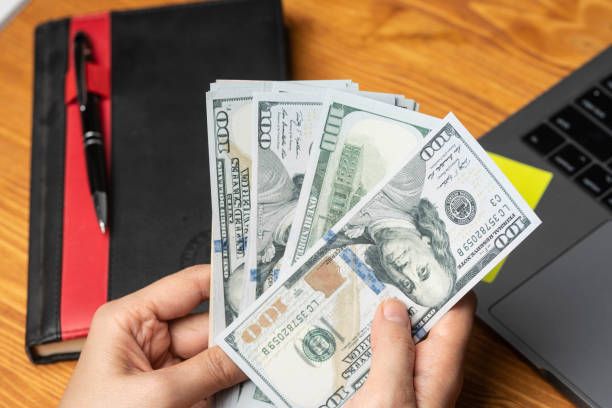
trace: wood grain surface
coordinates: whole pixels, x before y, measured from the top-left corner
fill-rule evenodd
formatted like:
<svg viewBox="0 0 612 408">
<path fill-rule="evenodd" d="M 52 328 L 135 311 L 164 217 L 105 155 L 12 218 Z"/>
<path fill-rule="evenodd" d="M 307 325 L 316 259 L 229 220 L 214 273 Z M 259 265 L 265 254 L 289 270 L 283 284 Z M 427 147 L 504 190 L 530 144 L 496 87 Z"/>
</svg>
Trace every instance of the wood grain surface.
<svg viewBox="0 0 612 408">
<path fill-rule="evenodd" d="M 476 136 L 481 135 L 550 86 L 605 48 L 612 39 L 612 3 L 608 0 L 527 0 L 430 0 L 426 1 L 392 0 L 285 0 L 285 21 L 290 29 L 293 76 L 298 79 L 351 78 L 360 83 L 363 89 L 404 94 L 420 101 L 423 112 L 440 116 L 452 110 Z M 26 299 L 31 119 L 33 67 L 33 30 L 37 24 L 48 19 L 74 14 L 184 2 L 180 1 L 135 0 L 32 0 L 30 4 L 0 32 L 0 407 L 43 407 L 56 405 L 74 366 L 74 361 L 38 367 L 30 364 L 24 352 L 24 335 Z M 476 322 L 465 365 L 465 384 L 458 407 L 567 407 L 572 405 L 505 343 L 481 323 Z"/>
</svg>

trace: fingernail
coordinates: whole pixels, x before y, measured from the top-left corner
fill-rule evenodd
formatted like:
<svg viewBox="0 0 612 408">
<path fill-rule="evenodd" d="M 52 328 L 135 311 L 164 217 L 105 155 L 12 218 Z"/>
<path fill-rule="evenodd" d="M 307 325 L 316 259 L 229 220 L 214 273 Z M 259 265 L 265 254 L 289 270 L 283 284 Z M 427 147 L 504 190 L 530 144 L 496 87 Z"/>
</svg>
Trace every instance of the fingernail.
<svg viewBox="0 0 612 408">
<path fill-rule="evenodd" d="M 409 323 L 409 319 L 406 306 L 400 301 L 396 299 L 389 299 L 384 302 L 383 307 L 383 314 L 386 320 L 396 322 L 396 323 L 407 324 Z"/>
</svg>

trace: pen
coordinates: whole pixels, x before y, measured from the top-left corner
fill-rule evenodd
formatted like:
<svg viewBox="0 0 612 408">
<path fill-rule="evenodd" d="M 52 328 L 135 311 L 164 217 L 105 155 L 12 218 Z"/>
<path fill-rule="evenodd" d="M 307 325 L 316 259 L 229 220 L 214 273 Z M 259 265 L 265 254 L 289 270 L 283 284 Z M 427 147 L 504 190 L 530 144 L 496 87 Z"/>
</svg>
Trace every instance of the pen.
<svg viewBox="0 0 612 408">
<path fill-rule="evenodd" d="M 89 185 L 92 196 L 96 214 L 101 232 L 105 234 L 108 224 L 108 198 L 105 157 L 99 107 L 100 97 L 88 91 L 86 73 L 86 64 L 93 61 L 92 47 L 89 38 L 82 32 L 78 32 L 74 39 L 74 52 L 77 87 L 77 99 L 81 116 L 84 146 Z"/>
</svg>

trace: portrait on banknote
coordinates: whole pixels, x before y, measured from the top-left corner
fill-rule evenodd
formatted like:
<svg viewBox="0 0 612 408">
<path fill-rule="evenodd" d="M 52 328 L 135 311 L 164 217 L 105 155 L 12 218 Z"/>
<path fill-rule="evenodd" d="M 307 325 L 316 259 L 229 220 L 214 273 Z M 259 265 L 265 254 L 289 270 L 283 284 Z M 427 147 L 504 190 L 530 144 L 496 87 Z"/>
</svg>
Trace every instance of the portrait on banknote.
<svg viewBox="0 0 612 408">
<path fill-rule="evenodd" d="M 370 244 L 365 251 L 365 261 L 380 281 L 396 287 L 414 302 L 422 306 L 433 307 L 440 305 L 453 295 L 456 278 L 456 263 L 451 251 L 448 233 L 436 207 L 428 199 L 421 197 L 426 173 L 425 161 L 412 159 L 377 195 L 374 199 L 351 219 L 339 234 L 332 246 L 349 246 L 355 244 Z"/>
</svg>

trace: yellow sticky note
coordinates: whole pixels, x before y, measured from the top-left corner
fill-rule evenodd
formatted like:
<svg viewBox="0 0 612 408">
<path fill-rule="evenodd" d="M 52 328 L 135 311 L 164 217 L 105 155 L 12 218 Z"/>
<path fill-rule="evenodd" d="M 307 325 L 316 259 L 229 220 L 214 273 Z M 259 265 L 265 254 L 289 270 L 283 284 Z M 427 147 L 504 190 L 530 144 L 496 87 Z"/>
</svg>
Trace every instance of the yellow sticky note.
<svg viewBox="0 0 612 408">
<path fill-rule="evenodd" d="M 553 174 L 549 172 L 517 161 L 489 152 L 488 154 L 510 181 L 532 209 L 536 207 L 540 199 L 546 190 L 552 178 Z M 505 261 L 505 258 L 485 276 L 482 281 L 489 283 L 494 281 Z"/>
</svg>

